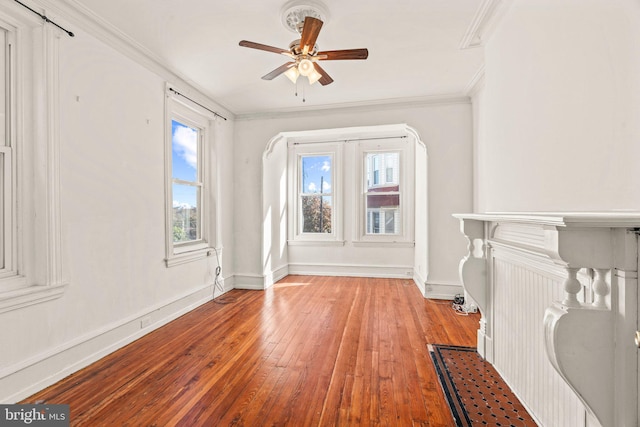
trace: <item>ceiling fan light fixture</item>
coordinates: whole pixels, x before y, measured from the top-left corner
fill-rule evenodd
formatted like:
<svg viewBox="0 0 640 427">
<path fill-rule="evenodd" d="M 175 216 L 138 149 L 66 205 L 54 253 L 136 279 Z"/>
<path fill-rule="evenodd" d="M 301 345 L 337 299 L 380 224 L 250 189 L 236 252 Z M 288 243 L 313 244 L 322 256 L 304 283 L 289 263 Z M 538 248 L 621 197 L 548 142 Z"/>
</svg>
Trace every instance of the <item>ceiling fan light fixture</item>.
<svg viewBox="0 0 640 427">
<path fill-rule="evenodd" d="M 293 66 L 294 67 L 289 68 L 284 74 L 295 84 L 300 74 L 297 67 Z"/>
<path fill-rule="evenodd" d="M 309 76 L 315 69 L 313 64 L 311 60 L 305 58 L 300 61 L 297 68 L 298 68 L 299 73 L 304 76 Z"/>
<path fill-rule="evenodd" d="M 321 74 L 314 68 L 311 73 L 307 76 L 308 79 L 310 84 L 312 85 L 318 81 L 322 76 L 322 74 Z"/>
<path fill-rule="evenodd" d="M 317 61 L 326 60 L 343 60 L 368 59 L 368 50 L 364 48 L 358 49 L 346 49 L 326 51 L 319 51 L 316 41 L 323 26 L 326 16 L 321 16 L 327 11 L 318 0 L 291 0 L 285 5 L 283 16 L 284 25 L 299 34 L 299 38 L 289 44 L 289 50 L 245 40 L 239 42 L 239 46 L 285 55 L 290 60 L 262 77 L 263 80 L 271 80 L 284 73 L 295 85 L 300 75 L 307 77 L 309 84 L 314 85 L 317 81 L 323 86 L 333 83 L 333 79 L 320 65 Z M 318 11 L 324 9 L 325 12 Z"/>
</svg>

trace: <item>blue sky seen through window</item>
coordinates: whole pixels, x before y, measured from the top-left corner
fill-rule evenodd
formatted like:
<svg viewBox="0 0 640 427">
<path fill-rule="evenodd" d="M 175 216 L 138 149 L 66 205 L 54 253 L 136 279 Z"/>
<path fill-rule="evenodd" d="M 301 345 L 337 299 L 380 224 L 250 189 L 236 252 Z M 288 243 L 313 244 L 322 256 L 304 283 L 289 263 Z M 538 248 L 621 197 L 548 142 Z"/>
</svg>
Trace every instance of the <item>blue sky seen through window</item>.
<svg viewBox="0 0 640 427">
<path fill-rule="evenodd" d="M 198 130 L 185 125 L 175 120 L 172 120 L 172 178 L 185 181 L 194 182 L 198 182 Z M 185 185 L 173 184 L 173 206 L 193 207 L 197 207 L 197 192 L 195 187 Z"/>
<path fill-rule="evenodd" d="M 323 187 L 323 193 L 332 193 L 332 157 L 329 155 L 322 155 L 318 156 L 302 156 L 302 193 L 321 193 L 321 184 Z"/>
</svg>

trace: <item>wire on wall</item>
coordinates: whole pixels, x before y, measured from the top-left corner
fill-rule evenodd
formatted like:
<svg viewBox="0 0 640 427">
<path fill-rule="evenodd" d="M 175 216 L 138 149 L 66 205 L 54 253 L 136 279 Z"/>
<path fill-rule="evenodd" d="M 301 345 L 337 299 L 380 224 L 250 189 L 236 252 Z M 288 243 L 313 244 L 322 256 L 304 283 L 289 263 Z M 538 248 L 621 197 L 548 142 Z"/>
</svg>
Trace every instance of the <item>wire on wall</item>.
<svg viewBox="0 0 640 427">
<path fill-rule="evenodd" d="M 213 295 L 212 297 L 213 301 L 219 304 L 229 304 L 237 301 L 234 297 L 222 296 L 225 292 L 224 287 L 220 281 L 221 271 L 221 265 L 219 256 L 217 248 L 213 246 L 217 262 L 217 266 L 215 272 L 215 277 L 213 287 Z M 221 294 L 217 297 L 215 296 L 216 288 Z"/>
<path fill-rule="evenodd" d="M 48 23 L 52 24 L 66 33 L 71 37 L 75 37 L 74 33 L 64 28 L 55 22 L 51 20 L 45 15 L 40 13 L 26 5 L 20 1 L 18 0 L 13 0 L 33 13 L 37 15 L 47 23 Z"/>
</svg>

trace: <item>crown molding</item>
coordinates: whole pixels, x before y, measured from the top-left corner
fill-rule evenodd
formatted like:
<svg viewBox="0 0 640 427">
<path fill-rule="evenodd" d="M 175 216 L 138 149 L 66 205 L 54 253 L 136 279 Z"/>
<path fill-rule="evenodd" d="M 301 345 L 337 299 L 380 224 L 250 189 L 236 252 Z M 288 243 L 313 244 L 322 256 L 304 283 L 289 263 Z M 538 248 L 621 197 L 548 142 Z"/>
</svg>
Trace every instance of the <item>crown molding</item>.
<svg viewBox="0 0 640 427">
<path fill-rule="evenodd" d="M 31 1 L 46 11 L 50 18 L 62 21 L 66 21 L 71 25 L 76 26 L 151 71 L 180 88 L 186 94 L 214 110 L 222 110 L 227 117 L 233 118 L 235 113 L 206 95 L 206 91 L 175 70 L 168 67 L 160 57 L 85 6 L 78 0 L 33 0 Z"/>
<path fill-rule="evenodd" d="M 484 85 L 485 71 L 485 67 L 484 62 L 474 74 L 471 79 L 468 83 L 464 90 L 464 94 L 472 98 L 481 90 Z"/>
<path fill-rule="evenodd" d="M 459 45 L 459 49 L 466 49 L 485 46 L 484 45 L 490 36 L 503 15 L 511 4 L 512 0 L 483 0 L 476 12 Z"/>
<path fill-rule="evenodd" d="M 378 111 L 388 109 L 410 108 L 427 106 L 432 105 L 457 104 L 470 104 L 470 97 L 463 93 L 461 94 L 431 95 L 422 97 L 402 98 L 385 99 L 370 101 L 347 103 L 320 105 L 303 109 L 297 108 L 286 108 L 275 110 L 241 113 L 237 113 L 235 117 L 235 121 L 277 118 L 288 118 L 308 116 L 328 115 L 338 113 L 352 113 L 372 111 Z"/>
</svg>

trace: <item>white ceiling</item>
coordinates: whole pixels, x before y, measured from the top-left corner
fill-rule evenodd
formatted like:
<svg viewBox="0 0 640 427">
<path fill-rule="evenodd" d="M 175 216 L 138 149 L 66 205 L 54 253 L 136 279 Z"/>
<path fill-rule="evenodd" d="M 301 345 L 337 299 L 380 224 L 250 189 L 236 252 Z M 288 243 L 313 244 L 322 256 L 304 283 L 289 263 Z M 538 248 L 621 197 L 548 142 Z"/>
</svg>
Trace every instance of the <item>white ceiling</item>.
<svg viewBox="0 0 640 427">
<path fill-rule="evenodd" d="M 335 81 L 329 85 L 298 83 L 299 97 L 294 96 L 295 86 L 283 74 L 271 81 L 261 80 L 262 76 L 288 61 L 283 55 L 240 47 L 237 42 L 244 39 L 286 49 L 297 36 L 283 26 L 280 15 L 287 0 L 76 0 L 77 4 L 88 9 L 133 39 L 164 62 L 169 69 L 203 91 L 210 97 L 235 114 L 244 114 L 326 107 L 413 100 L 435 96 L 461 95 L 481 65 L 483 53 L 481 48 L 460 49 L 460 43 L 482 4 L 480 0 L 323 0 L 329 13 L 317 41 L 320 50 L 369 48 L 368 60 L 324 61 L 321 65 Z M 302 89 L 307 102 L 302 103 Z"/>
</svg>

